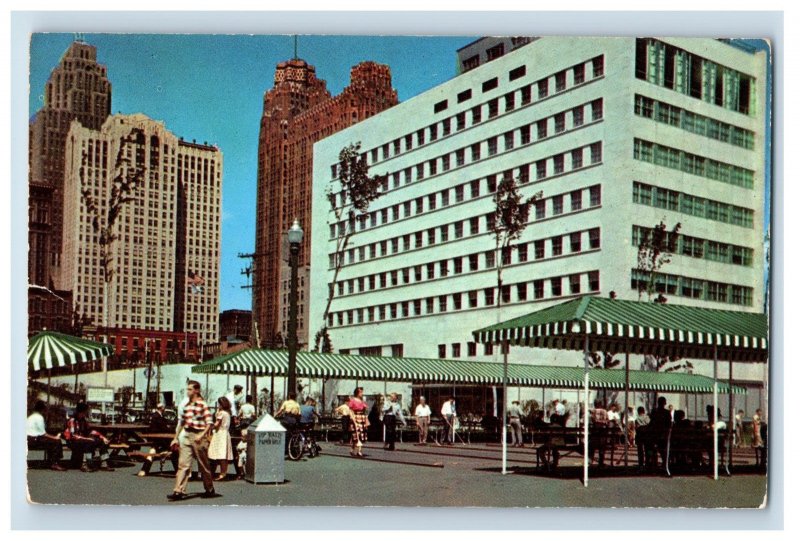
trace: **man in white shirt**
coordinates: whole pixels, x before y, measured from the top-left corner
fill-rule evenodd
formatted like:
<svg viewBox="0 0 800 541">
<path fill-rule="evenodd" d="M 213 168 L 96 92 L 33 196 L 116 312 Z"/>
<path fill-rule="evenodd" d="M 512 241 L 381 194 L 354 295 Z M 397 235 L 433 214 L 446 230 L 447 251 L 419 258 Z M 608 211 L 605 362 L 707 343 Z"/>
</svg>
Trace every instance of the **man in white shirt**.
<svg viewBox="0 0 800 541">
<path fill-rule="evenodd" d="M 232 391 L 225 395 L 231 404 L 231 417 L 236 417 L 239 415 L 239 411 L 242 405 L 244 404 L 245 398 L 243 391 L 243 387 L 240 385 L 235 385 Z"/>
<path fill-rule="evenodd" d="M 63 456 L 62 445 L 60 434 L 51 435 L 47 433 L 44 415 L 47 409 L 46 404 L 39 399 L 34 406 L 34 410 L 27 419 L 26 428 L 27 439 L 29 447 L 33 447 L 39 449 L 44 449 L 45 453 L 45 461 L 51 470 L 60 471 L 67 471 L 59 463 Z"/>
<path fill-rule="evenodd" d="M 422 445 L 426 445 L 427 441 L 431 415 L 431 410 L 426 402 L 426 398 L 421 396 L 418 404 L 415 410 L 415 415 L 419 432 L 419 443 Z"/>
<path fill-rule="evenodd" d="M 239 412 L 241 421 L 248 424 L 255 420 L 256 415 L 256 411 L 255 407 L 252 403 L 252 396 L 248 395 L 245 401 L 242 405 Z"/>
<path fill-rule="evenodd" d="M 514 400 L 507 411 L 512 437 L 512 447 L 523 447 L 522 427 L 521 422 L 522 412 L 519 401 Z"/>
<path fill-rule="evenodd" d="M 441 409 L 441 414 L 443 418 L 444 422 L 442 443 L 444 444 L 453 445 L 453 436 L 455 413 L 455 401 L 453 397 L 449 397 L 444 403 Z"/>
</svg>

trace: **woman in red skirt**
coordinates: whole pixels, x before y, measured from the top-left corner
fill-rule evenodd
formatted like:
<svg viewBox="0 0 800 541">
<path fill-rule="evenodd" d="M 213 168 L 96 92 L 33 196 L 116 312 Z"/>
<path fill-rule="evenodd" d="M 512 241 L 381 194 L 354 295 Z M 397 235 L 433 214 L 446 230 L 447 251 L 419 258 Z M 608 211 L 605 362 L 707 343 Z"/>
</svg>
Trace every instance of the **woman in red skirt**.
<svg viewBox="0 0 800 541">
<path fill-rule="evenodd" d="M 355 456 L 363 457 L 361 450 L 363 445 L 362 442 L 366 440 L 367 430 L 369 423 L 367 417 L 367 405 L 363 399 L 363 387 L 357 387 L 354 392 L 348 404 L 349 409 L 351 410 L 352 420 L 351 429 L 353 430 L 350 455 Z"/>
</svg>

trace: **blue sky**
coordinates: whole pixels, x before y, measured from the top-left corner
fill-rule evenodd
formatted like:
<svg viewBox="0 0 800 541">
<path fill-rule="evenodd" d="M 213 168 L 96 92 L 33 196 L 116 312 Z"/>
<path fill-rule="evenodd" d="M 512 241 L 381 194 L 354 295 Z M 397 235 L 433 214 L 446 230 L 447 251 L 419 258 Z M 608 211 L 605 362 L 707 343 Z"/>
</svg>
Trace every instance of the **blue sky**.
<svg viewBox="0 0 800 541">
<path fill-rule="evenodd" d="M 255 239 L 255 209 L 258 133 L 264 92 L 272 87 L 275 64 L 293 56 L 293 38 L 288 36 L 99 34 L 85 34 L 82 39 L 98 48 L 98 61 L 107 66 L 112 88 L 112 113 L 142 113 L 166 123 L 167 128 L 179 137 L 219 145 L 224 155 L 220 309 L 251 308 L 250 291 L 240 287 L 246 280 L 240 273 L 246 262 L 237 257 L 238 252 L 252 252 Z M 453 77 L 456 69 L 456 50 L 474 39 L 470 37 L 376 37 L 354 36 L 299 36 L 298 55 L 316 67 L 318 77 L 325 79 L 332 94 L 337 94 L 348 84 L 350 68 L 362 60 L 374 60 L 389 65 L 400 100 L 404 101 Z M 42 93 L 49 74 L 74 38 L 73 34 L 33 34 L 31 44 L 29 114 L 33 115 L 43 104 Z"/>
</svg>

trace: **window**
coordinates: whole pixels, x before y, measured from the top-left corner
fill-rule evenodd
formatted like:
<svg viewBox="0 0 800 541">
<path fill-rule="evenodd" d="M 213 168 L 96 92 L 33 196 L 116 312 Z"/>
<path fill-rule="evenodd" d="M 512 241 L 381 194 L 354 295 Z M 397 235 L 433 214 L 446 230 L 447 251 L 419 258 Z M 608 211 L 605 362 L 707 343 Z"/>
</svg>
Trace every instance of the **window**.
<svg viewBox="0 0 800 541">
<path fill-rule="evenodd" d="M 579 232 L 575 233 L 570 233 L 570 249 L 572 253 L 579 252 L 581 251 L 581 236 L 583 235 Z"/>
<path fill-rule="evenodd" d="M 459 131 L 465 129 L 466 125 L 466 113 L 464 112 L 460 112 L 456 117 L 456 130 Z"/>
<path fill-rule="evenodd" d="M 440 277 L 446 277 L 448 274 L 448 261 L 441 261 L 440 264 Z"/>
<path fill-rule="evenodd" d="M 498 99 L 496 98 L 488 101 L 488 118 L 493 118 L 497 116 L 499 111 Z"/>
<path fill-rule="evenodd" d="M 602 142 L 595 142 L 590 147 L 590 159 L 592 164 L 600 163 L 602 160 Z"/>
<path fill-rule="evenodd" d="M 562 295 L 562 277 L 554 278 L 550 279 L 551 285 L 551 292 L 552 296 L 557 297 Z"/>
<path fill-rule="evenodd" d="M 448 225 L 444 225 L 440 227 L 440 234 L 441 242 L 446 242 L 450 239 L 448 237 L 449 227 Z"/>
<path fill-rule="evenodd" d="M 472 162 L 480 160 L 481 156 L 481 147 L 480 143 L 476 143 L 471 145 L 471 158 Z"/>
<path fill-rule="evenodd" d="M 519 172 L 518 176 L 520 184 L 527 184 L 530 180 L 530 164 L 524 164 L 519 167 Z"/>
<path fill-rule="evenodd" d="M 470 235 L 475 235 L 479 234 L 479 218 L 477 217 L 473 217 L 469 219 L 470 227 Z"/>
<path fill-rule="evenodd" d="M 478 292 L 477 290 L 473 290 L 468 293 L 468 296 L 469 308 L 476 308 L 478 305 Z"/>
<path fill-rule="evenodd" d="M 557 73 L 555 77 L 556 83 L 556 92 L 560 92 L 566 90 L 566 71 L 562 71 Z"/>
<path fill-rule="evenodd" d="M 496 177 L 495 175 L 490 175 L 486 178 L 487 184 L 487 189 L 489 193 L 493 193 L 495 192 L 497 188 Z"/>
<path fill-rule="evenodd" d="M 541 199 L 535 201 L 535 219 L 540 220 L 545 218 L 545 200 Z"/>
<path fill-rule="evenodd" d="M 457 103 L 461 103 L 470 99 L 471 99 L 472 95 L 472 91 L 471 89 L 467 89 L 457 94 Z"/>
<path fill-rule="evenodd" d="M 437 126 L 438 125 L 434 124 L 429 126 L 430 141 L 434 141 L 437 140 L 438 136 L 438 131 Z"/>
<path fill-rule="evenodd" d="M 451 346 L 452 358 L 456 358 L 460 357 L 461 353 L 461 347 L 460 343 L 452 343 Z"/>
<path fill-rule="evenodd" d="M 448 136 L 451 132 L 451 123 L 450 118 L 445 118 L 447 119 L 442 120 L 441 125 L 442 123 L 442 137 Z"/>
<path fill-rule="evenodd" d="M 600 55 L 592 59 L 593 77 L 601 77 L 604 73 L 604 56 Z"/>
<path fill-rule="evenodd" d="M 463 237 L 463 223 L 464 222 L 460 221 L 454 223 L 454 236 L 457 240 Z"/>
<path fill-rule="evenodd" d="M 514 148 L 514 133 L 511 131 L 504 133 L 504 147 L 505 151 L 508 151 Z"/>
<path fill-rule="evenodd" d="M 572 164 L 572 169 L 580 169 L 583 165 L 583 149 L 576 149 L 571 152 Z"/>
<path fill-rule="evenodd" d="M 599 291 L 600 289 L 599 271 L 592 271 L 588 273 L 588 283 L 590 291 Z"/>
<path fill-rule="evenodd" d="M 422 300 L 420 299 L 416 299 L 413 301 L 414 309 L 414 315 L 417 316 L 422 314 Z"/>
<path fill-rule="evenodd" d="M 527 284 L 525 283 L 519 283 L 516 288 L 517 290 L 517 301 L 526 301 L 527 299 Z"/>
<path fill-rule="evenodd" d="M 454 274 L 461 274 L 463 271 L 463 262 L 462 257 L 456 257 L 458 258 L 453 258 L 453 269 Z"/>
<path fill-rule="evenodd" d="M 531 89 L 531 85 L 526 85 L 528 86 L 523 87 L 520 92 L 521 96 L 521 105 L 526 105 L 530 103 L 532 94 Z"/>
<path fill-rule="evenodd" d="M 426 314 L 430 314 L 434 312 L 435 299 L 432 297 L 430 297 L 426 299 Z"/>
<path fill-rule="evenodd" d="M 428 263 L 426 266 L 426 279 L 431 280 L 435 279 L 435 263 Z"/>
<path fill-rule="evenodd" d="M 564 172 L 564 155 L 557 155 L 553 157 L 554 170 L 554 174 L 560 174 Z"/>
<path fill-rule="evenodd" d="M 495 252 L 492 250 L 485 252 L 485 256 L 486 268 L 494 268 L 495 266 Z"/>
<path fill-rule="evenodd" d="M 472 254 L 468 256 L 469 266 L 469 270 L 472 271 L 477 271 L 478 269 L 478 254 Z"/>
<path fill-rule="evenodd" d="M 602 97 L 591 102 L 591 107 L 592 121 L 596 121 L 602 119 L 603 115 L 603 102 Z"/>
<path fill-rule="evenodd" d="M 410 269 L 408 268 L 404 268 L 406 269 L 402 269 L 402 273 L 403 283 L 406 284 L 410 283 Z"/>
<path fill-rule="evenodd" d="M 477 179 L 470 181 L 470 194 L 472 199 L 476 198 L 480 196 L 480 181 Z"/>
<path fill-rule="evenodd" d="M 526 66 L 524 65 L 513 69 L 509 73 L 509 81 L 513 81 L 522 77 L 526 74 Z"/>
<path fill-rule="evenodd" d="M 456 166 L 463 166 L 465 162 L 465 149 L 461 148 L 463 149 L 460 149 L 456 150 L 455 154 L 456 158 Z"/>
<path fill-rule="evenodd" d="M 536 280 L 533 282 L 534 290 L 534 299 L 542 299 L 544 296 L 544 280 Z"/>
<path fill-rule="evenodd" d="M 484 291 L 484 305 L 486 306 L 490 306 L 494 305 L 494 294 L 495 292 L 494 288 L 485 288 Z"/>
<path fill-rule="evenodd" d="M 489 342 L 485 343 L 484 344 L 484 355 L 492 355 L 493 353 L 493 344 Z"/>
<path fill-rule="evenodd" d="M 415 201 L 415 214 L 419 214 L 423 213 L 424 209 L 424 200 L 422 197 L 418 197 Z"/>
<path fill-rule="evenodd" d="M 504 97 L 505 101 L 505 111 L 507 112 L 512 111 L 515 107 L 515 103 L 514 92 L 509 92 L 511 93 L 507 93 Z"/>
<path fill-rule="evenodd" d="M 528 247 L 527 243 L 522 243 L 517 246 L 518 262 L 521 263 L 527 262 L 528 258 Z"/>
<path fill-rule="evenodd" d="M 582 207 L 582 190 L 575 190 L 570 193 L 571 206 L 571 210 L 574 211 L 580 210 Z"/>
<path fill-rule="evenodd" d="M 590 249 L 596 249 L 600 248 L 600 228 L 594 228 L 589 231 L 589 245 Z"/>
<path fill-rule="evenodd" d="M 540 180 L 546 178 L 546 160 L 538 160 L 536 163 L 536 174 L 537 180 Z"/>
<path fill-rule="evenodd" d="M 447 109 L 448 105 L 448 101 L 447 100 L 443 100 L 434 104 L 434 113 L 438 113 Z"/>
<path fill-rule="evenodd" d="M 442 207 L 445 207 L 449 205 L 449 190 L 444 190 L 441 192 L 441 203 Z"/>
<path fill-rule="evenodd" d="M 594 207 L 601 205 L 601 189 L 599 185 L 596 185 L 589 188 L 590 198 L 590 206 Z"/>
<path fill-rule="evenodd" d="M 549 79 L 543 79 L 537 82 L 538 90 L 538 96 L 540 100 L 548 96 L 549 92 Z"/>
<path fill-rule="evenodd" d="M 557 113 L 554 117 L 555 127 L 555 134 L 562 133 L 565 129 L 565 113 Z"/>
<path fill-rule="evenodd" d="M 475 125 L 481 122 L 482 118 L 481 117 L 481 106 L 476 106 L 471 109 L 472 115 L 472 125 Z"/>
<path fill-rule="evenodd" d="M 561 256 L 563 252 L 563 239 L 561 236 L 551 237 L 551 252 L 553 257 Z"/>
<path fill-rule="evenodd" d="M 489 156 L 492 156 L 497 154 L 498 150 L 498 137 L 493 137 L 489 139 L 488 138 L 487 144 L 488 142 L 488 152 Z"/>
<path fill-rule="evenodd" d="M 424 164 L 417 164 L 416 167 L 416 178 L 417 180 L 421 180 L 425 178 L 424 169 Z"/>
<path fill-rule="evenodd" d="M 570 294 L 576 295 L 580 293 L 581 286 L 580 281 L 581 276 L 578 274 L 574 274 L 569 276 L 570 290 Z"/>
<path fill-rule="evenodd" d="M 577 85 L 583 83 L 585 79 L 585 64 L 579 64 L 573 67 L 573 76 L 574 84 Z"/>
<path fill-rule="evenodd" d="M 407 134 L 404 139 L 405 141 L 405 150 L 408 151 L 412 150 L 413 146 L 413 135 L 411 134 Z"/>
<path fill-rule="evenodd" d="M 537 122 L 537 139 L 543 139 L 547 137 L 547 119 L 543 119 L 538 121 Z"/>
<path fill-rule="evenodd" d="M 417 231 L 414 236 L 415 240 L 414 247 L 417 248 L 421 248 L 423 244 L 423 234 L 421 231 Z"/>
<path fill-rule="evenodd" d="M 464 185 L 459 185 L 455 187 L 455 201 L 458 203 L 463 201 L 464 199 Z"/>
<path fill-rule="evenodd" d="M 436 208 L 436 194 L 430 194 L 428 197 L 428 210 L 435 210 Z"/>
<path fill-rule="evenodd" d="M 463 69 L 465 72 L 475 68 L 479 66 L 480 62 L 479 55 L 476 54 L 468 58 L 462 62 Z M 471 92 L 470 90 L 465 92 Z M 464 98 L 467 99 L 469 98 Z"/>
<path fill-rule="evenodd" d="M 535 259 L 543 259 L 545 255 L 545 240 L 536 240 L 534 244 Z"/>
<path fill-rule="evenodd" d="M 482 83 L 482 92 L 487 92 L 498 87 L 498 78 L 496 77 Z M 486 53 L 488 54 L 491 49 Z M 502 44 L 499 45 L 502 47 Z"/>
<path fill-rule="evenodd" d="M 523 145 L 530 143 L 531 139 L 531 125 L 526 125 L 519 128 L 520 136 L 520 144 Z"/>
<path fill-rule="evenodd" d="M 462 294 L 460 293 L 456 293 L 452 295 L 453 304 L 453 308 L 454 310 L 458 310 L 462 309 Z"/>
<path fill-rule="evenodd" d="M 417 146 L 421 146 L 425 144 L 425 133 L 424 129 L 421 129 L 417 131 Z"/>
</svg>

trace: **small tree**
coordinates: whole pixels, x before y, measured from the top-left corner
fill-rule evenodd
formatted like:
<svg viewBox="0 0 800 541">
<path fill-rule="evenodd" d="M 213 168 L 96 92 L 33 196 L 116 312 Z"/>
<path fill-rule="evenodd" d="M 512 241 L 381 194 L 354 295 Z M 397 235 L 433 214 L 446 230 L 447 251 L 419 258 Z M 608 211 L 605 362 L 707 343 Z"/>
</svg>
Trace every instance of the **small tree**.
<svg viewBox="0 0 800 541">
<path fill-rule="evenodd" d="M 381 196 L 380 187 L 387 180 L 387 175 L 368 175 L 369 167 L 365 156 L 360 154 L 361 142 L 356 142 L 345 147 L 339 152 L 338 178 L 340 189 L 336 192 L 331 186 L 327 188 L 326 195 L 335 218 L 336 240 L 336 249 L 334 255 L 334 272 L 332 281 L 328 284 L 328 294 L 321 327 L 315 336 L 314 351 L 332 352 L 332 345 L 328 330 L 328 318 L 335 291 L 335 285 L 344 262 L 344 255 L 352 236 L 356 231 L 358 222 L 366 218 L 370 204 Z"/>
</svg>

